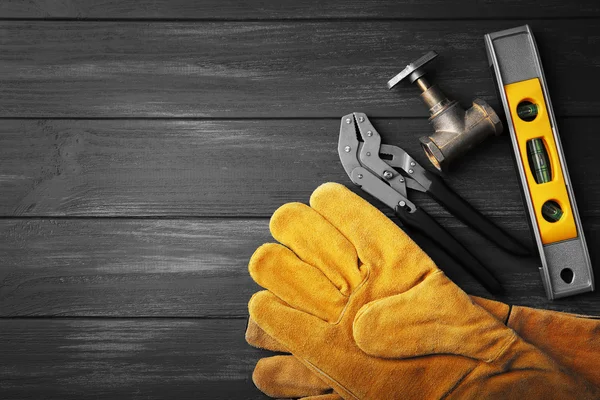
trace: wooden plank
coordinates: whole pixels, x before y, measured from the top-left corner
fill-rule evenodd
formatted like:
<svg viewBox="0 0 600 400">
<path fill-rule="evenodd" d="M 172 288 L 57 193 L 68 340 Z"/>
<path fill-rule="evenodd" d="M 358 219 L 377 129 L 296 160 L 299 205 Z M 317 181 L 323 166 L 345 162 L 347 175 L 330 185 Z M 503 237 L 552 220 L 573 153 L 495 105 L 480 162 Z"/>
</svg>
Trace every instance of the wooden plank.
<svg viewBox="0 0 600 400">
<path fill-rule="evenodd" d="M 343 171 L 337 153 L 339 120 L 191 121 L 159 120 L 4 120 L 0 128 L 0 216 L 268 216 L 284 202 L 306 201 L 317 186 L 326 181 L 340 182 L 359 192 Z M 447 177 L 450 185 L 487 215 L 521 219 L 524 215 L 508 135 L 489 140 L 466 156 Z M 581 214 L 587 217 L 600 215 L 600 171 L 595 164 L 600 141 L 595 129 L 600 123 L 598 118 L 570 118 L 559 121 L 568 163 Z M 373 122 L 386 142 L 402 146 L 425 166 L 429 166 L 417 138 L 432 132 L 426 119 L 373 119 Z M 435 215 L 447 215 L 432 199 L 411 191 L 411 198 Z"/>
<path fill-rule="evenodd" d="M 0 117 L 103 117 L 250 117 L 338 117 L 352 110 L 361 110 L 373 116 L 402 117 L 428 116 L 418 97 L 416 88 L 404 86 L 389 92 L 384 84 L 408 63 L 430 49 L 440 52 L 436 78 L 441 87 L 458 100 L 467 101 L 477 96 L 498 105 L 484 50 L 483 34 L 523 24 L 518 20 L 497 21 L 412 21 L 222 22 L 79 22 L 67 21 L 37 22 L 7 21 L 0 23 Z M 538 21 L 530 22 L 539 43 L 556 110 L 559 115 L 598 115 L 600 82 L 589 78 L 599 73 L 597 56 L 600 52 L 599 19 Z"/>
<path fill-rule="evenodd" d="M 240 316 L 245 315 L 245 304 L 258 287 L 252 283 L 245 266 L 256 247 L 268 240 L 268 220 L 103 220 L 0 220 L 0 247 L 0 296 L 2 300 L 0 315 L 9 316 L 55 315 L 66 316 Z"/>
<path fill-rule="evenodd" d="M 181 399 L 209 398 L 214 399 L 267 399 L 254 386 L 250 377 L 257 359 L 269 353 L 252 348 L 244 342 L 245 320 L 186 320 L 160 319 L 156 320 L 70 319 L 27 319 L 23 320 L 3 320 L 0 327 L 0 390 L 3 399 L 95 399 L 99 398 L 154 399 L 176 398 Z"/>
<path fill-rule="evenodd" d="M 544 0 L 533 3 L 517 2 L 513 0 L 503 0 L 491 2 L 482 2 L 474 0 L 465 0 L 449 2 L 441 0 L 430 0 L 425 2 L 382 0 L 375 2 L 367 2 L 352 0 L 323 2 L 315 0 L 282 0 L 275 2 L 267 2 L 255 0 L 241 2 L 232 0 L 216 1 L 167 0 L 85 1 L 64 0 L 59 2 L 46 0 L 16 1 L 5 0 L 0 2 L 0 17 L 5 18 L 16 18 L 137 19 L 226 19 L 230 20 L 330 18 L 433 19 L 480 18 L 484 19 L 523 18 L 533 19 L 544 18 L 576 18 L 600 16 L 600 8 L 595 0 L 579 0 L 575 6 L 571 3 L 558 0 Z"/>
<path fill-rule="evenodd" d="M 189 220 L 129 220 L 125 219 L 19 220 L 0 220 L 0 316 L 121 317 L 246 317 L 247 301 L 259 288 L 248 275 L 247 263 L 254 250 L 262 243 L 270 241 L 267 219 Z M 539 261 L 509 256 L 453 219 L 443 219 L 442 223 L 498 275 L 505 287 L 507 295 L 499 299 L 513 303 L 590 314 L 600 314 L 600 293 L 587 294 L 553 302 L 546 300 L 538 270 Z M 443 266 L 446 273 L 468 292 L 477 295 L 488 295 L 475 281 L 461 271 Z M 598 260 L 600 241 L 598 230 L 600 218 L 584 220 L 592 260 Z M 529 242 L 529 233 L 522 218 L 502 221 L 506 227 L 525 243 Z"/>
</svg>

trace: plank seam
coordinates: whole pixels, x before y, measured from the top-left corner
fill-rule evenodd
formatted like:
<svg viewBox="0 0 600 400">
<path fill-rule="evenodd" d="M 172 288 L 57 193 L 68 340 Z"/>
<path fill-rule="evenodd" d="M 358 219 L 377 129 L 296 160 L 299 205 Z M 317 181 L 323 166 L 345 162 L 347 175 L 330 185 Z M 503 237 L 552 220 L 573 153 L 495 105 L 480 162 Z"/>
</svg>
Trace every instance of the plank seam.
<svg viewBox="0 0 600 400">
<path fill-rule="evenodd" d="M 327 120 L 340 120 L 342 115 L 337 116 L 317 116 L 295 117 L 50 117 L 19 117 L 1 116 L 0 120 L 7 121 L 36 120 L 42 120 L 69 121 L 73 120 L 80 121 L 275 121 L 282 120 L 280 121 Z M 429 120 L 428 116 L 385 116 L 381 117 L 372 117 L 377 119 L 384 120 Z"/>
<path fill-rule="evenodd" d="M 413 17 L 374 17 L 370 16 L 362 17 L 334 17 L 328 18 L 300 17 L 278 18 L 165 18 L 83 18 L 55 17 L 45 18 L 33 17 L 29 18 L 25 17 L 14 17 L 0 18 L 0 22 L 109 22 L 114 22 L 167 23 L 180 22 L 184 23 L 195 22 L 271 22 L 275 23 L 282 22 L 342 22 L 387 21 L 410 22 L 463 21 L 540 21 L 589 20 L 600 19 L 600 16 L 581 16 L 562 16 L 531 18 L 527 16 L 519 17 L 462 17 L 458 18 L 450 17 L 425 18 Z"/>
<path fill-rule="evenodd" d="M 45 215 L 36 216 L 32 215 L 19 216 L 13 215 L 0 215 L 0 220 L 74 220 L 159 220 L 163 221 L 176 220 L 193 220 L 198 221 L 205 220 L 209 221 L 222 220 L 234 221 L 237 220 L 241 221 L 248 220 L 267 220 L 271 218 L 271 214 L 266 215 L 186 215 L 101 215 L 71 216 L 63 215 L 59 216 Z M 512 213 L 506 211 L 495 213 L 486 213 L 486 216 L 494 218 L 515 217 L 520 217 L 524 214 L 520 211 Z M 445 213 L 443 214 L 431 213 L 437 219 L 453 219 L 459 221 L 456 217 L 450 216 Z M 581 215 L 585 217 L 589 220 L 600 217 L 600 215 L 593 212 L 588 214 L 584 213 Z M 393 214 L 384 211 L 385 215 L 393 219 Z"/>
<path fill-rule="evenodd" d="M 215 121 L 219 122 L 236 121 L 324 121 L 339 120 L 341 115 L 337 116 L 317 116 L 295 117 L 198 117 L 75 117 L 62 117 L 44 116 L 28 117 L 0 116 L 0 121 L 200 121 Z M 428 120 L 429 116 L 376 116 L 372 119 L 383 120 Z M 567 115 L 556 115 L 560 119 L 595 119 L 600 118 L 600 115 L 584 114 L 569 114 Z"/>
<path fill-rule="evenodd" d="M 161 220 L 165 221 L 172 220 L 260 220 L 269 219 L 270 215 L 260 216 L 262 215 L 250 215 L 246 216 L 234 215 L 176 215 L 116 215 L 112 216 L 108 215 L 89 215 L 85 216 L 79 215 L 62 215 L 58 216 L 46 215 L 38 216 L 32 215 L 18 216 L 0 215 L 0 220 L 95 220 L 99 219 L 108 220 Z"/>
</svg>

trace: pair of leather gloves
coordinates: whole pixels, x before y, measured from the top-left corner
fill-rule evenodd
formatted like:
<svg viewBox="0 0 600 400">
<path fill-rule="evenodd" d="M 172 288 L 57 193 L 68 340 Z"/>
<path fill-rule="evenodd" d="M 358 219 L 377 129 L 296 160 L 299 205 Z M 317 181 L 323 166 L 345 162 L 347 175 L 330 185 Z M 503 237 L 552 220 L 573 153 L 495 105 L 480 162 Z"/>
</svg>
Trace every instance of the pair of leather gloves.
<svg viewBox="0 0 600 400">
<path fill-rule="evenodd" d="M 447 278 L 433 262 L 398 226 L 370 204 L 339 184 L 326 183 L 312 194 L 309 206 L 299 203 L 286 204 L 275 212 L 270 223 L 271 234 L 280 243 L 268 243 L 258 248 L 250 260 L 249 269 L 252 278 L 266 290 L 256 293 L 249 302 L 250 320 L 246 334 L 247 341 L 256 347 L 292 353 L 261 359 L 255 368 L 253 379 L 258 388 L 269 396 L 289 398 L 301 397 L 313 400 L 356 399 L 479 399 L 490 398 L 513 399 L 600 399 L 600 321 L 581 316 L 517 307 L 469 296 Z"/>
</svg>

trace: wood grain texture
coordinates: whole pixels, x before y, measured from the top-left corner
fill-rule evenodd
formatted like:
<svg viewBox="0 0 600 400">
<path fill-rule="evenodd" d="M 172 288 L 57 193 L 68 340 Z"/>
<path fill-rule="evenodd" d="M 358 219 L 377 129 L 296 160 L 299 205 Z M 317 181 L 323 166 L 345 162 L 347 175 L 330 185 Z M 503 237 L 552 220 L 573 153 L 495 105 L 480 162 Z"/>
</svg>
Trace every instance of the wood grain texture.
<svg viewBox="0 0 600 400">
<path fill-rule="evenodd" d="M 498 105 L 484 50 L 483 34 L 520 25 L 523 21 L 503 20 L 499 21 L 422 21 L 244 22 L 82 22 L 42 21 L 36 22 L 6 21 L 0 24 L 0 117 L 85 117 L 222 117 L 226 118 L 338 117 L 352 110 L 361 110 L 372 116 L 404 117 L 427 116 L 427 110 L 420 102 L 416 88 L 404 86 L 389 92 L 384 84 L 408 63 L 429 50 L 436 50 L 442 57 L 437 63 L 437 83 L 453 97 L 466 102 L 477 96 Z M 600 80 L 588 79 L 600 72 L 600 19 L 530 21 L 538 40 L 557 115 L 599 116 L 600 101 L 595 94 L 600 91 Z"/>
<path fill-rule="evenodd" d="M 87 399 L 109 398 L 114 399 L 221 399 L 267 399 L 254 386 L 251 380 L 251 372 L 257 360 L 268 353 L 250 347 L 244 340 L 245 320 L 193 320 L 153 319 L 141 320 L 29 319 L 25 320 L 3 320 L 0 324 L 0 392 L 3 399 L 64 399 L 68 398 Z"/>
<path fill-rule="evenodd" d="M 47 315 L 64 316 L 183 316 L 244 316 L 245 304 L 258 287 L 252 283 L 246 268 L 247 261 L 258 246 L 269 239 L 267 220 L 211 220 L 205 221 L 183 220 L 8 220 L 0 221 L 0 283 L 0 315 L 17 316 Z"/>
<path fill-rule="evenodd" d="M 259 288 L 251 279 L 247 270 L 248 260 L 258 246 L 271 240 L 266 219 L 190 220 L 128 220 L 94 219 L 56 220 L 11 220 L 0 220 L 0 316 L 119 317 L 246 317 L 247 301 Z M 481 237 L 452 219 L 442 219 L 442 223 L 492 270 L 496 272 L 505 286 L 507 297 L 499 298 L 512 303 L 589 314 L 600 314 L 600 293 L 587 294 L 552 302 L 546 299 L 535 259 L 520 259 L 506 254 Z M 460 270 L 444 265 L 445 272 L 469 293 L 483 295 L 487 293 L 472 279 Z M 598 233 L 600 219 L 583 221 L 593 261 L 598 258 L 596 254 L 600 244 Z M 511 219 L 506 227 L 524 242 L 529 242 L 529 233 L 523 220 Z"/>
<path fill-rule="evenodd" d="M 0 215 L 11 216 L 268 216 L 284 202 L 306 201 L 317 186 L 326 181 L 340 182 L 359 192 L 343 171 L 337 153 L 339 119 L 323 120 L 210 121 L 168 120 L 149 121 L 97 120 L 43 120 L 39 121 L 5 120 L 0 127 Z M 457 164 L 447 179 L 452 187 L 487 215 L 520 219 L 524 214 L 508 136 L 504 135 L 487 141 Z M 558 121 L 581 214 L 585 217 L 600 216 L 600 171 L 596 166 L 596 156 L 600 143 L 596 128 L 600 123 L 599 118 L 571 118 Z M 425 166 L 429 166 L 417 138 L 432 131 L 426 119 L 377 119 L 373 121 L 386 143 L 402 146 Z M 432 199 L 411 191 L 411 198 L 435 215 L 448 215 Z"/>
<path fill-rule="evenodd" d="M 367 2 L 354 0 L 337 0 L 324 2 L 315 0 L 281 0 L 276 2 L 221 0 L 196 1 L 190 0 L 151 0 L 138 1 L 130 0 L 122 1 L 106 0 L 100 1 L 84 0 L 36 0 L 24 1 L 2 0 L 0 4 L 0 18 L 13 18 L 140 19 L 231 19 L 235 20 L 258 19 L 352 18 L 372 18 L 449 19 L 472 18 L 482 19 L 523 18 L 575 18 L 600 16 L 600 7 L 596 0 L 580 0 L 575 3 L 558 0 L 544 0 L 531 3 L 508 0 L 485 2 L 473 0 L 465 0 L 449 2 L 442 0 L 415 1 L 405 0 L 383 0 Z"/>
<path fill-rule="evenodd" d="M 244 344 L 248 298 L 260 288 L 249 277 L 246 263 L 257 246 L 270 240 L 267 217 L 285 201 L 306 201 L 314 188 L 325 180 L 350 184 L 338 161 L 336 146 L 340 116 L 356 109 L 374 117 L 385 142 L 403 146 L 426 165 L 416 138 L 431 131 L 416 89 L 406 86 L 388 92 L 384 83 L 410 61 L 433 49 L 439 53 L 433 78 L 451 96 L 466 104 L 478 96 L 499 108 L 481 39 L 484 33 L 530 23 L 538 41 L 559 123 L 592 257 L 597 262 L 600 245 L 600 174 L 596 165 L 599 121 L 600 59 L 600 4 L 596 0 L 520 2 L 513 0 L 486 1 L 400 0 L 318 2 L 314 0 L 249 1 L 131 0 L 0 0 L 0 398 L 265 399 L 250 382 L 251 369 L 263 353 Z M 524 242 L 530 242 L 506 135 L 487 142 L 459 163 L 448 181 L 458 192 Z M 552 302 L 546 300 L 535 260 L 510 257 L 453 219 L 431 200 L 417 194 L 414 201 L 431 212 L 495 272 L 509 293 L 500 301 L 587 314 L 600 314 L 600 295 L 592 293 Z M 445 272 L 470 294 L 487 295 L 475 281 L 452 267 Z"/>
</svg>

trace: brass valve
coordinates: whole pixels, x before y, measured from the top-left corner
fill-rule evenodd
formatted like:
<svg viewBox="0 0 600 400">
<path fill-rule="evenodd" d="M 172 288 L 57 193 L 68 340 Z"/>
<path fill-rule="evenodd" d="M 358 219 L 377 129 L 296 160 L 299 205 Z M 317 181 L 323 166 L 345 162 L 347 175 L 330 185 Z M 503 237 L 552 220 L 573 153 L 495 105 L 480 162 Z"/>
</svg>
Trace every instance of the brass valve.
<svg viewBox="0 0 600 400">
<path fill-rule="evenodd" d="M 475 99 L 472 106 L 466 110 L 456 101 L 448 99 L 437 85 L 431 85 L 424 77 L 425 73 L 423 67 L 438 56 L 436 52 L 432 51 L 406 66 L 402 71 L 387 83 L 389 90 L 405 79 L 409 79 L 411 83 L 416 83 L 422 92 L 421 97 L 424 102 L 429 108 L 430 120 L 435 132 L 428 136 L 420 137 L 420 142 L 429 160 L 440 171 L 445 170 L 452 160 L 456 159 L 491 135 L 498 135 L 502 133 L 503 126 L 497 114 L 486 102 L 480 99 Z"/>
</svg>

